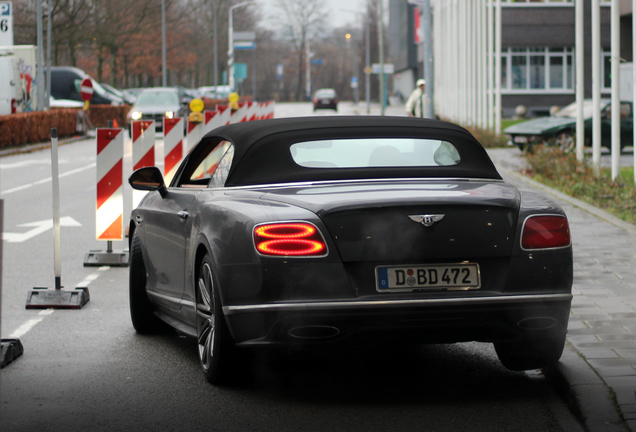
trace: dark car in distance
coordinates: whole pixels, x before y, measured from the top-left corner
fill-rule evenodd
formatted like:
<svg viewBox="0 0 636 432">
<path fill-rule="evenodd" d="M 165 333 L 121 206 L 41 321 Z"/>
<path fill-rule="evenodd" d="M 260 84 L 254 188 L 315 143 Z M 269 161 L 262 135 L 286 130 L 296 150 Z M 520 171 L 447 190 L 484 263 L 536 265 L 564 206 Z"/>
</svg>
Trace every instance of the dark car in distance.
<svg viewBox="0 0 636 432">
<path fill-rule="evenodd" d="M 270 348 L 303 349 L 365 344 L 376 347 L 404 344 L 480 341 L 493 343 L 500 361 L 511 370 L 537 369 L 558 362 L 564 346 L 572 297 L 573 259 L 567 215 L 555 202 L 537 193 L 519 190 L 503 180 L 482 146 L 467 130 L 453 124 L 429 119 L 369 116 L 325 116 L 253 121 L 219 127 L 205 135 L 186 157 L 169 185 L 165 185 L 160 169 L 153 167 L 136 170 L 128 180 L 134 189 L 150 191 L 130 216 L 130 311 L 134 328 L 141 333 L 155 333 L 171 327 L 195 339 L 204 376 L 212 383 L 227 382 L 245 372 L 246 349 Z"/>
<path fill-rule="evenodd" d="M 338 103 L 337 93 L 334 89 L 328 88 L 324 88 L 316 91 L 313 98 L 313 111 L 320 109 L 329 109 L 337 111 Z"/>
</svg>

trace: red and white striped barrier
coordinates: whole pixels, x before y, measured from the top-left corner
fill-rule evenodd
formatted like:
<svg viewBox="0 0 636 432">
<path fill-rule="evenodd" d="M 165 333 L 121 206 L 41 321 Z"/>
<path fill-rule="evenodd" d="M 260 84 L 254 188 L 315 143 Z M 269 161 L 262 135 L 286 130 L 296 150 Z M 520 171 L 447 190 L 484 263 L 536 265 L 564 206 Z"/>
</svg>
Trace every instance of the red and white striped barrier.
<svg viewBox="0 0 636 432">
<path fill-rule="evenodd" d="M 216 109 L 217 113 L 218 111 L 220 116 L 219 122 L 220 120 L 221 125 L 226 125 L 230 124 L 231 115 L 232 113 L 230 107 L 227 105 L 217 105 Z"/>
<path fill-rule="evenodd" d="M 144 167 L 155 166 L 155 122 L 151 120 L 135 120 L 132 124 L 132 147 L 133 171 Z M 132 194 L 133 200 L 133 209 L 136 208 L 141 200 L 147 192 L 135 190 L 134 189 Z"/>
<path fill-rule="evenodd" d="M 231 111 L 230 118 L 230 124 L 238 123 L 246 121 L 247 107 L 247 106 L 246 102 L 239 102 L 238 105 L 238 109 L 234 111 Z"/>
<path fill-rule="evenodd" d="M 107 128 L 98 128 L 97 133 L 97 150 L 96 171 L 97 175 L 96 214 L 96 240 L 123 240 L 123 148 L 124 138 L 123 129 Z"/>
<path fill-rule="evenodd" d="M 274 118 L 275 101 L 268 101 L 266 102 L 262 102 L 262 115 L 261 119 L 270 119 Z"/>
<path fill-rule="evenodd" d="M 164 175 L 166 183 L 168 185 L 174 176 L 179 165 L 183 159 L 185 154 L 184 140 L 185 136 L 184 126 L 185 118 L 175 118 L 171 119 L 165 118 L 164 123 Z"/>
<path fill-rule="evenodd" d="M 193 148 L 196 144 L 200 141 L 204 134 L 204 122 L 190 122 L 188 119 L 187 132 L 187 136 L 186 140 L 187 142 L 187 150 L 186 152 Z"/>
<path fill-rule="evenodd" d="M 222 112 L 218 110 L 213 111 L 204 111 L 204 130 L 203 135 L 220 126 L 224 125 Z"/>
</svg>

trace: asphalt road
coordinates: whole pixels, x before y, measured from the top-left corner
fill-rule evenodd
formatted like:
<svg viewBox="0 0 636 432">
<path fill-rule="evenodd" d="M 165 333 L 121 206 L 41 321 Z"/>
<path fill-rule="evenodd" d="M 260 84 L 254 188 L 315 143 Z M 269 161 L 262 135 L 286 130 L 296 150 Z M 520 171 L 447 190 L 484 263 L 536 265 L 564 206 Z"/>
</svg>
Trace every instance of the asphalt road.
<svg viewBox="0 0 636 432">
<path fill-rule="evenodd" d="M 5 201 L 1 337 L 19 337 L 26 352 L 0 372 L 0 430 L 5 431 L 152 431 L 242 430 L 275 431 L 399 431 L 422 430 L 449 431 L 578 431 L 582 429 L 541 373 L 512 373 L 500 365 L 490 344 L 473 343 L 428 346 L 391 350 L 378 346 L 369 349 L 270 357 L 257 352 L 245 379 L 231 387 L 212 387 L 203 378 L 199 368 L 195 341 L 175 334 L 157 337 L 138 336 L 133 330 L 128 313 L 127 268 L 83 266 L 84 255 L 91 250 L 105 250 L 105 243 L 95 240 L 95 140 L 76 141 L 60 147 L 61 216 L 70 224 L 62 228 L 62 282 L 66 290 L 88 285 L 91 299 L 82 310 L 25 310 L 26 293 L 37 286 L 54 287 L 53 256 L 53 234 L 43 221 L 51 220 L 50 152 L 46 150 L 0 158 L 1 181 L 0 196 Z M 312 113 L 310 104 L 280 105 L 277 115 Z M 126 139 L 124 171 L 126 178 L 130 172 L 130 142 Z M 125 214 L 130 212 L 131 195 L 128 186 L 125 190 Z M 127 248 L 124 242 L 114 242 L 115 251 Z M 159 161 L 162 156 L 161 140 L 157 140 Z M 356 112 L 342 106 L 340 113 Z"/>
</svg>

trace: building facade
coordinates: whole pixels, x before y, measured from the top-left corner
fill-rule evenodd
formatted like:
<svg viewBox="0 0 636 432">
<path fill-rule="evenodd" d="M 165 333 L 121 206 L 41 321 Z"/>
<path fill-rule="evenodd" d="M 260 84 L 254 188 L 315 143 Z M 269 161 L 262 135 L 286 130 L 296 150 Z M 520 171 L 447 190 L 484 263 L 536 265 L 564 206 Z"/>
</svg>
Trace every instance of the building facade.
<svg viewBox="0 0 636 432">
<path fill-rule="evenodd" d="M 513 117 L 519 104 L 526 107 L 528 116 L 548 115 L 552 106 L 566 106 L 575 100 L 575 0 L 502 0 L 502 50 L 501 61 L 502 117 Z M 422 60 L 423 56 L 422 45 L 415 42 L 418 8 L 406 0 L 390 0 L 389 32 L 392 38 L 388 53 L 395 66 L 394 89 L 407 96 L 414 87 L 416 79 L 423 76 Z M 611 47 L 610 0 L 601 0 L 601 87 L 602 97 L 609 97 L 611 89 L 611 75 L 610 52 Z M 592 63 L 591 0 L 584 0 L 585 27 L 584 50 L 585 98 L 592 98 Z M 632 61 L 632 21 L 631 0 L 621 0 L 621 61 Z M 473 0 L 431 0 L 434 15 L 442 2 L 457 1 L 461 2 Z M 393 37 L 401 39 L 396 42 Z"/>
</svg>

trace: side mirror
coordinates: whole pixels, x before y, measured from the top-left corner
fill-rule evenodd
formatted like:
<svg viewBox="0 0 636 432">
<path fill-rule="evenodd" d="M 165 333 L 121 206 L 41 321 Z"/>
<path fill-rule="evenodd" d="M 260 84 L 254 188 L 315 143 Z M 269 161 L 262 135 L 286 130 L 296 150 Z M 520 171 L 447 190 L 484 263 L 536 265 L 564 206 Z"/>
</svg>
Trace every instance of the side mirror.
<svg viewBox="0 0 636 432">
<path fill-rule="evenodd" d="M 159 191 L 162 197 L 165 197 L 167 191 L 161 171 L 156 167 L 144 167 L 133 172 L 129 179 L 129 183 L 133 189 L 144 191 Z"/>
</svg>

